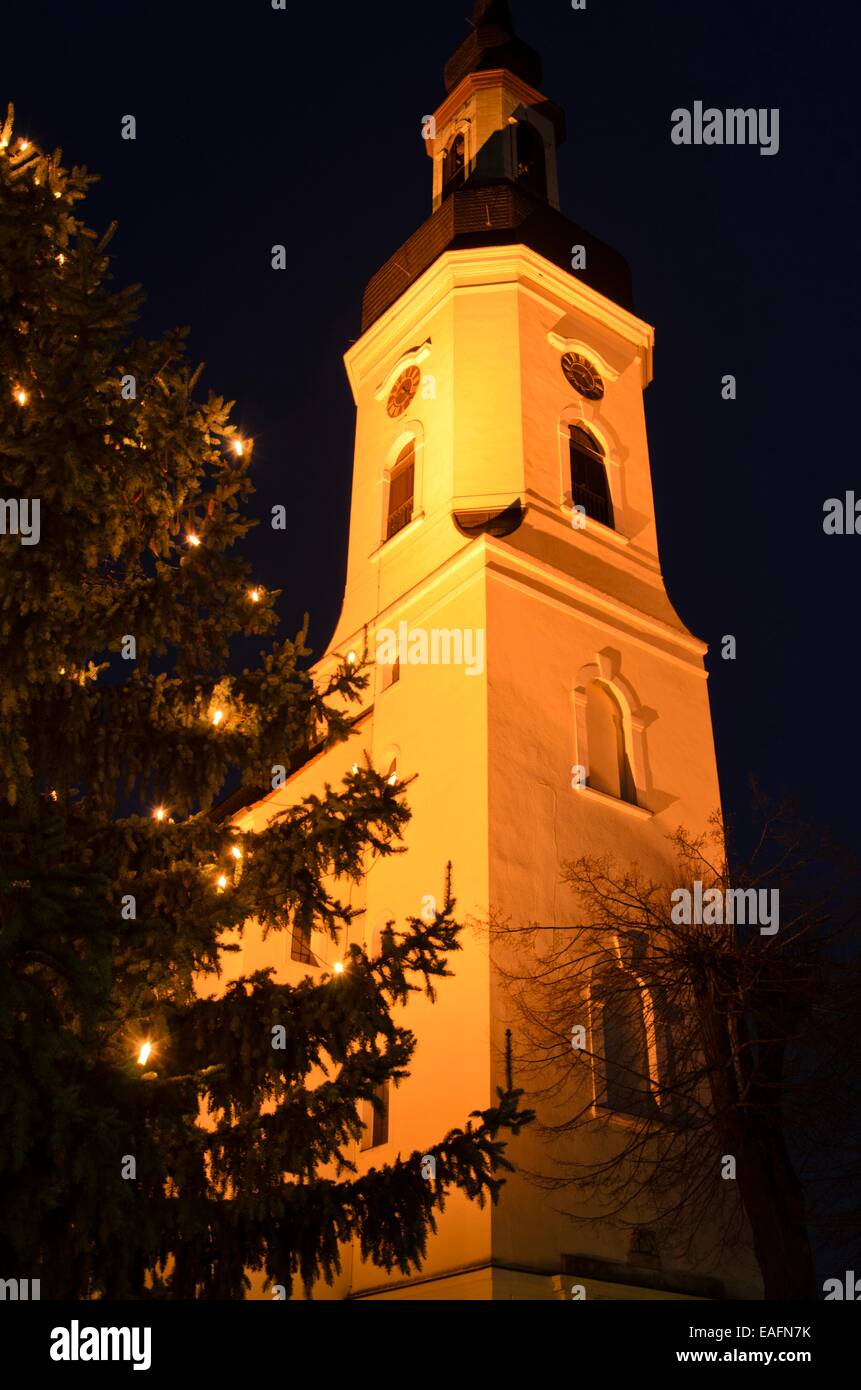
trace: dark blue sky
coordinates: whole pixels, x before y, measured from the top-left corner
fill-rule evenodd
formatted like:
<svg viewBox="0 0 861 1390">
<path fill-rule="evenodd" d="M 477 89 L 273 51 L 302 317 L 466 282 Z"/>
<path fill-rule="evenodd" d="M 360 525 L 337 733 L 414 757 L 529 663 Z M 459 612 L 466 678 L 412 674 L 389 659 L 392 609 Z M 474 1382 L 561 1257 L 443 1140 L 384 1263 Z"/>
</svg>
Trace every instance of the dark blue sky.
<svg viewBox="0 0 861 1390">
<path fill-rule="evenodd" d="M 569 131 L 560 166 L 563 211 L 625 254 L 633 269 L 636 311 L 657 328 L 656 377 L 646 396 L 661 556 L 671 597 L 690 629 L 713 645 L 711 692 L 724 796 L 730 807 L 743 802 L 749 772 L 774 793 L 794 791 L 804 809 L 851 842 L 857 838 L 858 739 L 852 734 L 861 536 L 824 536 L 823 501 L 861 485 L 856 437 L 858 301 L 857 71 L 844 0 L 728 0 L 719 6 L 682 0 L 589 0 L 586 12 L 573 12 L 566 0 L 513 0 L 519 32 L 544 56 L 544 92 L 566 109 Z M 98 229 L 117 217 L 115 279 L 147 287 L 146 331 L 190 323 L 192 353 L 208 363 L 204 382 L 238 402 L 237 419 L 255 437 L 256 511 L 287 502 L 292 520 L 287 536 L 261 530 L 251 544 L 261 581 L 286 590 L 282 607 L 287 631 L 310 609 L 314 644 L 321 650 L 337 617 L 345 565 L 354 414 L 341 357 L 359 331 L 360 295 L 369 277 L 430 213 L 430 166 L 420 139 L 421 117 L 443 100 L 443 63 L 466 34 L 471 1 L 296 4 L 279 13 L 265 0 L 217 4 L 156 0 L 146 4 L 35 2 L 3 15 L 0 98 L 17 104 L 17 128 L 103 175 L 85 216 Z M 780 108 L 780 153 L 769 159 L 750 148 L 676 148 L 670 141 L 670 112 L 700 99 L 708 105 Z M 292 273 L 270 270 L 270 246 L 287 244 Z M 738 376 L 739 400 L 721 401 L 723 374 Z M 738 637 L 738 660 L 719 659 L 725 632 Z M 120 139 L 121 117 L 137 116 L 137 142 Z"/>
</svg>

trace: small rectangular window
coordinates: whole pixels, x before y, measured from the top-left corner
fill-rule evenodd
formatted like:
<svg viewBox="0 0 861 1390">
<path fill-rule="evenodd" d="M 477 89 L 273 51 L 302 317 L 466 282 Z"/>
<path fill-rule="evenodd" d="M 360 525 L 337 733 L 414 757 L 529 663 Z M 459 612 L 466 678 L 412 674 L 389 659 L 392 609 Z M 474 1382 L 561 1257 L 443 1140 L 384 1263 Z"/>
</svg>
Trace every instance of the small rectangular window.
<svg viewBox="0 0 861 1390">
<path fill-rule="evenodd" d="M 307 964 L 312 963 L 313 959 L 311 948 L 311 929 L 310 925 L 294 923 L 292 934 L 291 949 L 291 960 Z"/>
<path fill-rule="evenodd" d="M 363 1102 L 365 1131 L 360 1145 L 361 1151 L 366 1151 L 384 1144 L 388 1142 L 389 1130 L 389 1082 L 386 1081 L 376 1088 L 375 1093 L 383 1105 L 382 1111 L 372 1106 L 370 1102 Z"/>
</svg>

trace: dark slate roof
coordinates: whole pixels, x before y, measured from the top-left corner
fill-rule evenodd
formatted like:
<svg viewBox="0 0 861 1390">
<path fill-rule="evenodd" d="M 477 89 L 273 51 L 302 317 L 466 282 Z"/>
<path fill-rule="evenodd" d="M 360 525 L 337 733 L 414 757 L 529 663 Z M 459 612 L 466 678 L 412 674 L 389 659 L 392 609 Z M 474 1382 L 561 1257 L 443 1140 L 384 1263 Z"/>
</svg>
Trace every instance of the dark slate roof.
<svg viewBox="0 0 861 1390">
<path fill-rule="evenodd" d="M 472 19 L 473 29 L 448 62 L 445 69 L 445 85 L 447 93 L 451 93 L 468 73 L 505 68 L 535 88 L 540 88 L 542 77 L 542 66 L 539 54 L 516 36 L 509 7 L 508 0 L 476 0 Z"/>
<path fill-rule="evenodd" d="M 438 209 L 377 272 L 367 286 L 363 300 L 362 327 L 363 334 L 445 251 L 495 245 L 524 244 L 626 309 L 634 308 L 630 269 L 624 257 L 573 222 L 541 198 L 508 180 L 486 185 L 473 184 L 453 192 Z M 572 246 L 579 244 L 586 248 L 586 270 L 571 271 Z"/>
<path fill-rule="evenodd" d="M 242 785 L 212 808 L 209 813 L 210 819 L 220 824 L 231 819 L 244 810 L 260 802 L 273 791 L 272 783 L 268 785 Z M 291 754 L 286 765 L 287 782 L 304 766 L 327 749 L 324 740 L 316 743 L 299 745 Z M 356 726 L 373 713 L 374 705 L 370 704 L 350 720 L 351 726 Z"/>
</svg>

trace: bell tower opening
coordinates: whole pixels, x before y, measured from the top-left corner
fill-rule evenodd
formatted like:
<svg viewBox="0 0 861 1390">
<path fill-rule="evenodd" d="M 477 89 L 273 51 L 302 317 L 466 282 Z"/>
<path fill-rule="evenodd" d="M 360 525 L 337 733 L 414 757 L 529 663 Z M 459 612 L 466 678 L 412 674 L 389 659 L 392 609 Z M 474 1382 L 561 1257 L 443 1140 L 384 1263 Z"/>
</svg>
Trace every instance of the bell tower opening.
<svg viewBox="0 0 861 1390">
<path fill-rule="evenodd" d="M 463 133 L 458 133 L 451 142 L 444 156 L 442 198 L 446 199 L 456 190 L 463 187 L 465 182 L 465 138 Z"/>
<path fill-rule="evenodd" d="M 547 178 L 545 144 L 543 139 L 536 127 L 527 121 L 519 121 L 516 127 L 516 177 L 519 184 L 543 199 L 547 197 Z"/>
</svg>

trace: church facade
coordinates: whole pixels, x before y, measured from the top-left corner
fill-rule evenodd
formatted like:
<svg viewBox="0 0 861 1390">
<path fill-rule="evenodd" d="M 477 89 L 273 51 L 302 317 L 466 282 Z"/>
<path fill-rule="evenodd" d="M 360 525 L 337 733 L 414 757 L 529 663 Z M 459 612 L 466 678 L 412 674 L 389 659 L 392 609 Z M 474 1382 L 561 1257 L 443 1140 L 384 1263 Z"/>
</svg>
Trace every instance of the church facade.
<svg viewBox="0 0 861 1390">
<path fill-rule="evenodd" d="M 475 1110 L 492 1105 L 505 1073 L 506 1003 L 483 924 L 497 916 L 515 924 L 564 924 L 572 907 L 562 865 L 584 854 L 610 854 L 658 875 L 668 863 L 667 837 L 679 824 L 702 829 L 720 802 L 702 643 L 688 631 L 670 604 L 660 570 L 643 397 L 652 375 L 653 329 L 633 312 L 628 265 L 560 211 L 556 150 L 564 135 L 564 114 L 542 94 L 539 57 L 515 35 L 506 0 L 477 0 L 471 32 L 446 67 L 446 100 L 424 122 L 432 215 L 376 274 L 365 292 L 361 336 L 345 356 L 357 417 L 346 592 L 339 624 L 317 669 L 323 675 L 349 652 L 369 654 L 372 680 L 353 739 L 306 762 L 282 786 L 235 818 L 241 829 L 257 829 L 276 811 L 339 779 L 366 754 L 383 773 L 411 777 L 406 854 L 371 864 L 354 904 L 364 909 L 356 938 L 372 951 L 382 927 L 443 898 L 446 861 L 451 860 L 463 944 L 435 1004 L 413 999 L 405 1018 L 419 1040 L 408 1081 L 386 1097 L 386 1117 L 371 1118 L 357 1160 L 360 1170 L 430 1146 Z M 453 1193 L 421 1272 L 408 1279 L 366 1265 L 346 1250 L 341 1277 L 318 1297 L 426 1299 L 570 1298 L 573 1283 L 602 1298 L 709 1297 L 719 1286 L 696 1270 L 635 1270 L 625 1236 L 609 1228 L 590 1239 L 574 1232 L 545 1193 L 512 1174 L 497 1205 L 481 1209 Z M 273 965 L 283 981 L 332 968 L 350 942 L 256 937 L 252 928 L 230 970 L 242 973 Z M 515 1163 L 539 1163 L 537 1143 L 526 1132 L 508 1146 Z"/>
</svg>

